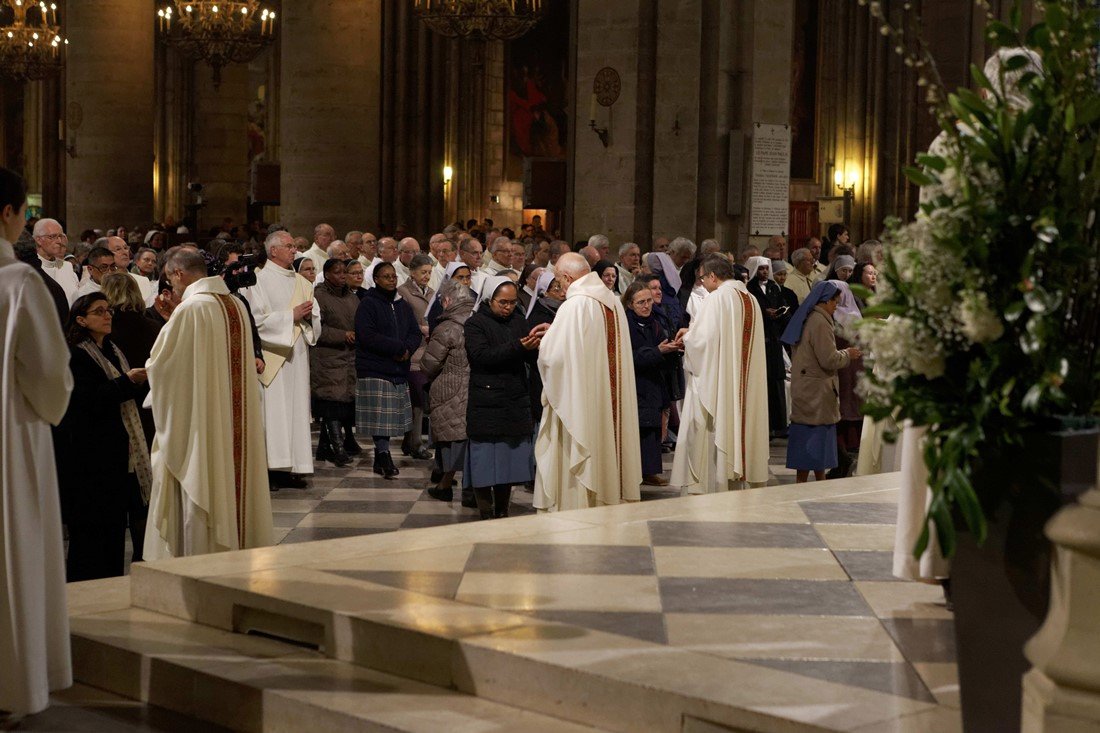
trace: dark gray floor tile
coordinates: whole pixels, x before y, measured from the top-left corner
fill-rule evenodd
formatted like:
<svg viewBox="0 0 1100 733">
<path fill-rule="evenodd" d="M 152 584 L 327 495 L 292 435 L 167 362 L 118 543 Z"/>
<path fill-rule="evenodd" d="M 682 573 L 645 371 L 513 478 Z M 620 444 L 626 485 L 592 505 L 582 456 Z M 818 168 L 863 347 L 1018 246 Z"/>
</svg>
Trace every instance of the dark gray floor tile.
<svg viewBox="0 0 1100 733">
<path fill-rule="evenodd" d="M 659 613 L 637 612 L 556 611 L 536 611 L 529 614 L 541 619 L 568 624 L 584 628 L 616 634 L 654 643 L 668 644 L 663 615 Z"/>
<path fill-rule="evenodd" d="M 835 556 L 852 580 L 883 581 L 893 581 L 898 580 L 893 574 L 893 553 L 884 551 L 834 551 Z"/>
<path fill-rule="evenodd" d="M 914 669 L 907 663 L 852 661 L 817 661 L 774 659 L 750 660 L 740 660 L 822 680 L 876 691 L 930 703 L 937 702 Z"/>
<path fill-rule="evenodd" d="M 783 523 L 721 522 L 650 521 L 648 524 L 653 546 L 735 547 L 760 548 L 825 548 L 824 542 L 809 524 Z"/>
<path fill-rule="evenodd" d="M 940 619 L 900 618 L 882 619 L 883 624 L 907 660 L 912 663 L 930 662 L 935 663 L 955 663 L 956 657 L 954 626 L 953 621 Z"/>
<path fill-rule="evenodd" d="M 409 512 L 415 502 L 406 501 L 334 500 L 332 501 L 322 501 L 314 511 L 318 513 L 385 513 L 394 514 L 399 513 L 403 514 Z"/>
<path fill-rule="evenodd" d="M 659 578 L 663 612 L 741 614 L 874 616 L 872 611 L 850 581 L 822 581 L 754 579 L 692 578 Z M 728 623 L 736 623 L 736 619 L 731 619 Z"/>
<path fill-rule="evenodd" d="M 607 575 L 652 575 L 655 571 L 651 549 L 647 547 L 590 545 L 493 544 L 476 544 L 466 564 L 466 572 Z"/>
<path fill-rule="evenodd" d="M 897 504 L 881 503 L 844 503 L 822 502 L 800 502 L 799 505 L 813 524 L 896 524 Z"/>
<path fill-rule="evenodd" d="M 437 514 L 409 514 L 400 526 L 401 529 L 421 528 L 428 527 L 434 527 L 474 521 L 480 521 L 476 513 L 458 515 L 452 514 L 441 515 Z"/>
<path fill-rule="evenodd" d="M 301 520 L 308 514 L 306 513 L 280 512 L 273 512 L 273 526 L 276 528 L 295 528 Z"/>
<path fill-rule="evenodd" d="M 337 571 L 327 571 L 335 575 L 384 585 L 442 598 L 453 599 L 464 575 L 459 573 L 420 571 L 369 571 L 339 570 Z"/>
<path fill-rule="evenodd" d="M 306 489 L 282 488 L 276 492 L 271 492 L 271 498 L 276 499 L 313 500 L 322 500 L 333 488 L 328 486 L 322 487 L 312 486 Z"/>
<path fill-rule="evenodd" d="M 341 527 L 337 528 L 314 527 L 293 529 L 280 544 L 285 544 L 350 537 L 386 532 L 391 530 L 372 528 L 353 528 Z"/>
<path fill-rule="evenodd" d="M 431 483 L 427 478 L 418 478 L 414 477 L 404 478 L 400 477 L 388 480 L 380 477 L 374 478 L 370 477 L 362 478 L 347 478 L 337 484 L 335 488 L 382 489 L 392 489 L 396 488 L 405 489 L 411 488 L 424 489 Z"/>
</svg>

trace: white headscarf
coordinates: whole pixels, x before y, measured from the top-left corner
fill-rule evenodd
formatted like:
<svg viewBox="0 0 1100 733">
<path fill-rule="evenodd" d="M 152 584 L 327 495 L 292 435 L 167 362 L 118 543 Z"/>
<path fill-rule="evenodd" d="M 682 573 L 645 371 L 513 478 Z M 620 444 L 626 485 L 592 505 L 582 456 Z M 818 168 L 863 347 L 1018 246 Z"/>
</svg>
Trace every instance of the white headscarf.
<svg viewBox="0 0 1100 733">
<path fill-rule="evenodd" d="M 663 275 L 668 284 L 678 293 L 682 286 L 682 282 L 679 271 L 668 254 L 664 252 L 652 252 L 646 254 L 647 262 L 651 270 L 656 274 Z"/>
<path fill-rule="evenodd" d="M 534 290 L 534 294 L 530 299 L 528 306 L 524 315 L 529 318 L 533 310 L 538 299 L 544 295 L 550 284 L 555 278 L 554 272 L 545 271 L 539 276 Z"/>
<path fill-rule="evenodd" d="M 460 260 L 456 260 L 447 265 L 444 276 L 440 280 L 439 286 L 433 294 L 427 306 L 425 313 L 429 313 L 432 307 L 438 298 L 438 294 L 443 283 L 449 280 L 458 269 L 465 268 L 471 270 L 471 275 L 473 271 L 470 267 Z"/>
<path fill-rule="evenodd" d="M 475 311 L 479 308 L 483 301 L 491 300 L 492 296 L 499 287 L 506 284 L 517 286 L 511 278 L 504 276 L 497 275 L 486 277 L 483 282 L 474 307 Z"/>
<path fill-rule="evenodd" d="M 758 279 L 758 271 L 760 267 L 768 267 L 768 279 L 772 277 L 772 262 L 770 258 L 762 256 L 755 256 L 749 258 L 746 263 L 746 267 L 749 271 L 750 282 Z"/>
</svg>

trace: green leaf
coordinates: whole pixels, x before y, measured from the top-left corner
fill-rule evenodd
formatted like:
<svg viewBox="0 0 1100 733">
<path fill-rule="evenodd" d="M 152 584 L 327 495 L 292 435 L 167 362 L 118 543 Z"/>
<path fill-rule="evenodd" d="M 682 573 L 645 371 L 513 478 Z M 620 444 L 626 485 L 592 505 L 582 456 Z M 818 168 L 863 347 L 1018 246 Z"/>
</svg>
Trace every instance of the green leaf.
<svg viewBox="0 0 1100 733">
<path fill-rule="evenodd" d="M 905 315 L 909 312 L 909 308 L 905 305 L 897 303 L 883 303 L 869 307 L 863 311 L 864 318 L 871 318 L 886 317 L 892 315 Z"/>
<path fill-rule="evenodd" d="M 1001 21 L 993 21 L 988 24 L 986 28 L 987 35 L 996 45 L 1006 47 L 1014 47 L 1019 45 L 1019 38 L 1018 33 Z M 1049 23 L 1049 10 L 1047 16 Z"/>
<path fill-rule="evenodd" d="M 913 183 L 921 187 L 932 186 L 939 182 L 926 172 L 918 168 L 909 166 L 903 169 L 906 176 Z"/>
<path fill-rule="evenodd" d="M 1071 101 L 1067 106 L 1065 112 L 1065 120 L 1064 124 L 1066 132 L 1073 132 L 1076 127 L 1076 114 L 1074 105 Z"/>
<path fill-rule="evenodd" d="M 948 163 L 946 158 L 939 156 L 922 153 L 917 156 L 917 161 L 920 166 L 941 173 L 946 170 Z"/>
</svg>

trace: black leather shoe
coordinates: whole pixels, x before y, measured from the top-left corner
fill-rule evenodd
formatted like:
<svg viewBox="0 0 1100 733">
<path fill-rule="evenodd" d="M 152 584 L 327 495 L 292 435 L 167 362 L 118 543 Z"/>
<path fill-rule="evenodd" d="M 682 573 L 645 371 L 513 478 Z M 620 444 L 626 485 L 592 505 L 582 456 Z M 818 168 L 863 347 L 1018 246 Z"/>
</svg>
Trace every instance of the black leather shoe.
<svg viewBox="0 0 1100 733">
<path fill-rule="evenodd" d="M 330 455 L 329 460 L 339 467 L 347 466 L 353 462 L 345 450 L 341 437 L 341 424 L 338 420 L 330 419 L 323 422 L 322 427 L 322 435 L 327 434 L 327 441 L 330 451 Z"/>
<path fill-rule="evenodd" d="M 399 471 L 393 462 L 390 452 L 385 452 L 376 454 L 374 470 L 376 473 L 380 473 L 387 479 L 395 477 L 399 475 Z"/>
<path fill-rule="evenodd" d="M 349 456 L 355 456 L 362 453 L 362 449 L 355 439 L 353 431 L 353 427 L 351 422 L 344 422 L 342 425 L 344 436 L 343 441 L 344 449 Z"/>
<path fill-rule="evenodd" d="M 448 489 L 444 490 L 437 487 L 431 487 L 427 489 L 427 493 L 434 499 L 444 502 L 450 503 L 453 499 L 453 489 Z"/>
<path fill-rule="evenodd" d="M 463 489 L 462 492 L 461 506 L 468 508 L 474 509 L 478 508 L 475 496 L 471 489 Z"/>
</svg>

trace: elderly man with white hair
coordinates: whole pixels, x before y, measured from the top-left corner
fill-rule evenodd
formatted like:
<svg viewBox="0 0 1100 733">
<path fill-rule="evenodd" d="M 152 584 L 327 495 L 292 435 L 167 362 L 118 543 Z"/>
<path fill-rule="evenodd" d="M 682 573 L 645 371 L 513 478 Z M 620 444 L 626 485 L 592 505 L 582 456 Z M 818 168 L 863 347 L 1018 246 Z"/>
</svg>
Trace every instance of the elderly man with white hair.
<svg viewBox="0 0 1100 733">
<path fill-rule="evenodd" d="M 798 299 L 799 305 L 808 296 L 811 289 L 818 279 L 815 269 L 816 259 L 809 248 L 800 248 L 791 253 L 791 259 L 792 267 L 784 286 L 794 292 Z"/>
<path fill-rule="evenodd" d="M 373 274 L 374 268 L 379 264 L 384 262 L 394 265 L 398 278 L 398 288 L 408 277 L 402 278 L 400 272 L 397 272 L 397 268 L 399 252 L 399 244 L 392 238 L 384 238 L 378 242 L 377 256 L 369 271 L 365 273 L 364 287 L 370 288 L 374 286 Z M 417 250 L 419 250 L 419 245 L 417 244 Z M 414 238 L 413 243 L 417 242 Z"/>
<path fill-rule="evenodd" d="M 447 275 L 446 268 L 457 259 L 456 245 L 447 238 L 442 241 L 437 243 L 437 249 L 436 249 L 438 261 L 433 268 L 431 278 L 428 285 L 433 291 L 437 291 L 439 286 Z"/>
<path fill-rule="evenodd" d="M 596 261 L 605 260 L 610 260 L 610 243 L 607 236 L 600 234 L 596 234 L 589 237 L 587 245 L 593 247 L 597 252 L 600 258 Z"/>
<path fill-rule="evenodd" d="M 338 260 L 347 260 L 351 259 L 350 249 L 344 241 L 340 240 L 334 240 L 326 249 L 327 260 L 331 259 Z M 324 282 L 323 265 L 316 270 L 315 285 Z"/>
<path fill-rule="evenodd" d="M 618 252 L 619 260 L 616 266 L 618 273 L 620 288 L 624 294 L 626 290 L 641 271 L 641 255 L 640 248 L 636 243 L 628 242 L 620 246 Z"/>
<path fill-rule="evenodd" d="M 398 242 L 397 253 L 398 255 L 397 260 L 393 262 L 394 267 L 398 277 L 399 285 L 409 279 L 410 273 L 409 265 L 413 257 L 422 253 L 419 243 L 415 238 L 407 237 Z"/>
<path fill-rule="evenodd" d="M 539 346 L 538 367 L 542 378 L 544 410 L 535 446 L 536 474 L 533 505 L 541 511 L 560 511 L 640 500 L 641 461 L 637 398 L 629 327 L 622 304 L 578 253 L 566 253 L 559 258 L 556 278 L 565 292 L 565 299 Z"/>
<path fill-rule="evenodd" d="M 511 269 L 512 247 L 512 241 L 508 238 L 503 236 L 499 236 L 494 239 L 490 249 L 492 257 L 482 270 L 487 276 L 495 276 L 500 274 L 505 270 Z"/>
<path fill-rule="evenodd" d="M 279 230 L 266 237 L 267 264 L 257 271 L 257 284 L 241 291 L 249 304 L 261 339 L 265 368 L 261 376 L 268 465 L 273 486 L 304 488 L 306 484 L 300 476 L 314 473 L 310 429 L 310 369 L 308 347 L 316 344 L 321 329 L 319 304 L 313 299 L 313 285 L 292 268 L 295 252 L 292 236 Z"/>
<path fill-rule="evenodd" d="M 347 233 L 343 240 L 348 248 L 348 259 L 357 259 L 360 255 L 360 249 L 362 245 L 363 237 L 363 231 L 354 230 Z"/>
<path fill-rule="evenodd" d="M 324 264 L 328 259 L 327 249 L 336 239 L 335 230 L 330 224 L 322 223 L 316 226 L 314 232 L 314 238 L 311 247 L 303 253 L 313 261 L 318 274 L 322 274 Z"/>
<path fill-rule="evenodd" d="M 49 217 L 37 221 L 33 230 L 33 234 L 38 256 L 42 263 L 43 272 L 56 282 L 63 290 L 70 305 L 75 299 L 75 294 L 79 286 L 79 279 L 72 264 L 65 259 L 67 252 L 67 238 L 59 222 Z"/>
</svg>

